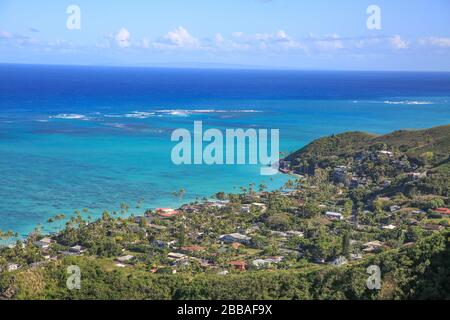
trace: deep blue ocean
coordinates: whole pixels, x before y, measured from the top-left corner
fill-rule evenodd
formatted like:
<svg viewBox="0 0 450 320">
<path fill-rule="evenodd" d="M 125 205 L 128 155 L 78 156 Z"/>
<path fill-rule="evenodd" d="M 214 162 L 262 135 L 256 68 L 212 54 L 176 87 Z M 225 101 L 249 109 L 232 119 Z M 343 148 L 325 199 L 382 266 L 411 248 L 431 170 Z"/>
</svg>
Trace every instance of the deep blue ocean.
<svg viewBox="0 0 450 320">
<path fill-rule="evenodd" d="M 381 134 L 400 129 L 428 127 L 450 123 L 450 73 L 342 72 L 172 69 L 0 65 L 0 229 L 17 231 L 23 236 L 40 223 L 46 228 L 46 219 L 61 213 L 69 215 L 78 209 L 88 208 L 94 217 L 105 210 L 119 210 L 120 203 L 128 203 L 131 213 L 140 214 L 147 208 L 175 205 L 223 191 L 232 192 L 251 183 L 264 183 L 273 188 L 280 187 L 288 178 L 281 175 L 266 177 L 259 175 L 260 166 L 174 166 L 170 157 L 174 143 L 170 141 L 171 132 L 178 127 L 192 130 L 194 120 L 202 120 L 205 126 L 217 128 L 255 128 L 280 129 L 281 151 L 293 151 L 321 136 L 358 130 Z M 182 188 L 187 191 L 183 199 L 174 197 L 172 193 Z"/>
</svg>

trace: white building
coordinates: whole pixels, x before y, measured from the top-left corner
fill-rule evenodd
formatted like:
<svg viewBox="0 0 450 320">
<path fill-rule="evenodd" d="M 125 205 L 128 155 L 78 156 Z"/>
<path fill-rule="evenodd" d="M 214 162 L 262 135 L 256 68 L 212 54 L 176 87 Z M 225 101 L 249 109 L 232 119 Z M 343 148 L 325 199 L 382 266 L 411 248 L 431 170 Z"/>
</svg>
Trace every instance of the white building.
<svg viewBox="0 0 450 320">
<path fill-rule="evenodd" d="M 231 243 L 237 242 L 243 244 L 249 244 L 252 238 L 238 233 L 232 233 L 234 234 L 221 235 L 219 238 L 219 240 L 224 242 Z"/>
<path fill-rule="evenodd" d="M 326 217 L 331 220 L 336 220 L 340 221 L 344 220 L 344 216 L 340 213 L 334 212 L 326 212 Z"/>
<path fill-rule="evenodd" d="M 126 255 L 124 256 L 118 257 L 116 260 L 121 263 L 123 263 L 131 261 L 133 258 L 134 260 L 134 256 L 130 255 Z"/>
<path fill-rule="evenodd" d="M 21 267 L 17 264 L 13 263 L 8 263 L 6 269 L 9 272 L 15 271 L 19 269 Z"/>
<path fill-rule="evenodd" d="M 36 241 L 35 240 L 34 245 L 40 248 L 41 249 L 48 249 L 50 246 L 52 242 L 52 240 L 50 238 L 46 237 L 38 241 Z"/>
<path fill-rule="evenodd" d="M 341 256 L 330 262 L 330 265 L 339 266 L 340 266 L 344 265 L 348 263 L 347 259 L 345 257 Z"/>
</svg>

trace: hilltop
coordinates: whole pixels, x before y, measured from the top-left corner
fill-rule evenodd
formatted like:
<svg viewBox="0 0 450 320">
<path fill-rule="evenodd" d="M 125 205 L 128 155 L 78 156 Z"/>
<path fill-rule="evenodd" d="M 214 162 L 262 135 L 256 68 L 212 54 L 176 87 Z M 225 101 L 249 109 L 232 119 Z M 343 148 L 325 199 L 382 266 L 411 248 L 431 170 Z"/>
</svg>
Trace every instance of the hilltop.
<svg viewBox="0 0 450 320">
<path fill-rule="evenodd" d="M 384 135 L 378 135 L 361 132 L 349 132 L 316 140 L 285 158 L 286 166 L 295 173 L 307 175 L 316 175 L 325 171 L 331 181 L 357 187 L 362 185 L 381 184 L 386 186 L 399 182 L 405 187 L 404 177 L 410 180 L 408 186 L 418 188 L 420 192 L 427 194 L 438 194 L 448 197 L 450 188 L 448 176 L 450 171 L 450 125 L 421 130 L 402 130 Z"/>
<path fill-rule="evenodd" d="M 342 156 L 346 157 L 367 150 L 380 150 L 385 149 L 394 150 L 398 150 L 407 154 L 410 159 L 420 162 L 424 161 L 424 154 L 428 152 L 433 152 L 433 158 L 425 157 L 430 163 L 435 164 L 448 158 L 450 147 L 450 125 L 446 125 L 423 130 L 402 130 L 384 135 L 378 135 L 362 132 L 349 132 L 322 138 L 316 140 L 294 153 L 288 156 L 285 160 L 292 161 L 292 165 L 298 165 L 301 161 L 331 157 Z"/>
</svg>

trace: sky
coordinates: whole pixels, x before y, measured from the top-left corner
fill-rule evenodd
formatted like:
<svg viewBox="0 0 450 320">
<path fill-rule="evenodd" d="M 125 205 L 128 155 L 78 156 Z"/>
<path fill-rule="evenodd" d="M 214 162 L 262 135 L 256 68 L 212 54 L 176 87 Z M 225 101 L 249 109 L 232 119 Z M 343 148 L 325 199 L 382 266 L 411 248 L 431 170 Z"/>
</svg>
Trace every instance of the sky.
<svg viewBox="0 0 450 320">
<path fill-rule="evenodd" d="M 334 1 L 266 0 L 59 0 L 0 0 L 0 63 L 137 66 L 243 68 L 305 69 L 328 70 L 394 70 L 417 71 L 450 71 L 450 0 L 347 0 Z"/>
</svg>

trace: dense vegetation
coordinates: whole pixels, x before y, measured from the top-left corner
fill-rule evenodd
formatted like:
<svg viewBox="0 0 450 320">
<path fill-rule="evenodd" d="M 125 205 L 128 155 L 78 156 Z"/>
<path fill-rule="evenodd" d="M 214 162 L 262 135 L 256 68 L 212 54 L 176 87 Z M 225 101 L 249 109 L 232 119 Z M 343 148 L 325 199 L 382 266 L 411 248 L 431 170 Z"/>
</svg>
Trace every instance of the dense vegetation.
<svg viewBox="0 0 450 320">
<path fill-rule="evenodd" d="M 0 284 L 0 290 L 13 284 L 19 299 L 432 299 L 450 297 L 450 233 L 436 235 L 423 239 L 415 247 L 391 251 L 372 258 L 359 264 L 341 268 L 327 267 L 314 268 L 310 270 L 243 273 L 226 276 L 203 274 L 194 277 L 185 275 L 156 275 L 141 271 L 118 270 L 106 271 L 101 260 L 95 260 L 83 257 L 69 258 L 62 262 L 50 265 L 44 269 L 32 270 L 2 278 Z M 79 265 L 83 271 L 81 290 L 68 290 L 65 285 L 67 276 L 66 267 L 72 264 Z M 381 291 L 367 289 L 366 284 L 367 277 L 366 267 L 372 264 L 381 266 L 383 286 Z"/>
</svg>

